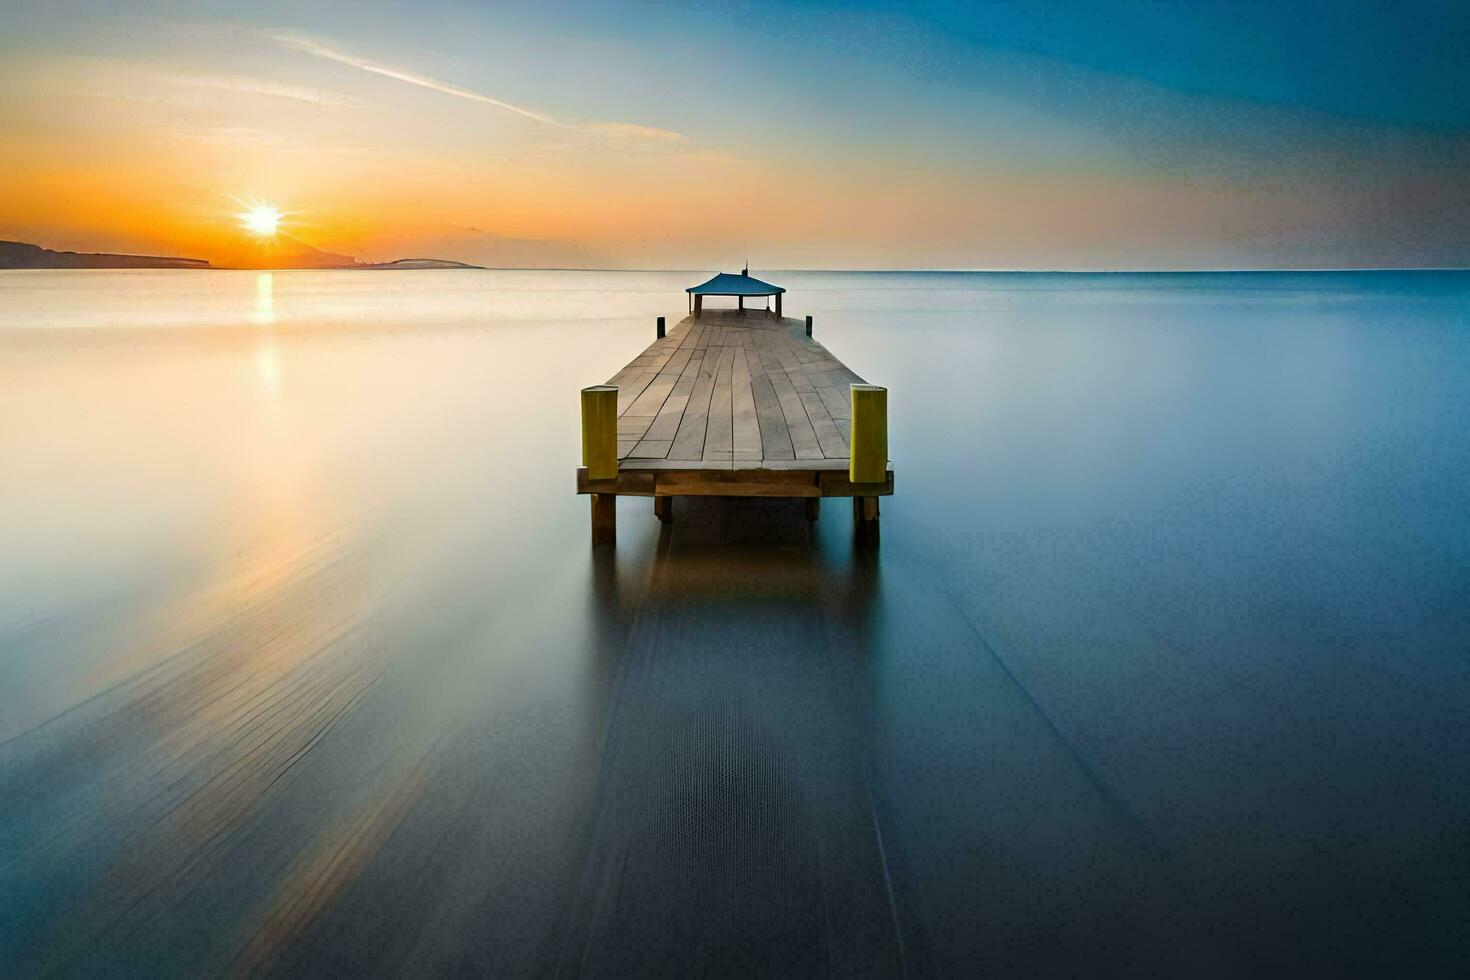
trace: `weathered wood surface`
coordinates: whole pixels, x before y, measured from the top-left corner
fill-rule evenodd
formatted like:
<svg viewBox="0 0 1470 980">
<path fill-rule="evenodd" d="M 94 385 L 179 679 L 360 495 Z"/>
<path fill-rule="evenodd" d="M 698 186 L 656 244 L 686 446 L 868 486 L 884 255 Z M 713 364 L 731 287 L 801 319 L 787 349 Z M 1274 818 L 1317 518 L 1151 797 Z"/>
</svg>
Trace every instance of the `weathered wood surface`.
<svg viewBox="0 0 1470 980">
<path fill-rule="evenodd" d="M 668 461 L 661 461 L 657 468 L 621 469 L 615 479 L 590 480 L 586 466 L 576 470 L 576 487 L 579 494 L 605 494 L 633 496 L 690 495 L 802 497 L 882 496 L 893 494 L 894 476 L 891 464 L 880 483 L 852 484 L 846 467 L 835 469 L 777 469 L 765 467 L 752 469 L 732 469 L 730 463 L 708 463 L 679 467 Z"/>
<path fill-rule="evenodd" d="M 849 454 L 850 416 L 849 384 L 865 382 L 806 334 L 804 321 L 752 311 L 708 311 L 698 320 L 688 316 L 607 382 L 619 388 L 617 434 L 620 471 L 648 469 L 667 470 L 846 469 Z"/>
</svg>

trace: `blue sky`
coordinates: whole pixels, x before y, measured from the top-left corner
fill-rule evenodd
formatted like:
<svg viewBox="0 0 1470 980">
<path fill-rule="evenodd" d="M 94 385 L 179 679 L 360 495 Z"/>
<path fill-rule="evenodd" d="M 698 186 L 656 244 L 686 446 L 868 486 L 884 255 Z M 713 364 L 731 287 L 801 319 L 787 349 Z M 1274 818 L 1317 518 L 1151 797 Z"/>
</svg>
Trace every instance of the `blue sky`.
<svg viewBox="0 0 1470 980">
<path fill-rule="evenodd" d="M 0 139 L 34 184 L 23 205 L 0 203 L 0 235 L 41 234 L 118 246 L 174 247 L 202 235 L 215 197 L 281 200 L 325 247 L 378 257 L 424 248 L 484 262 L 700 266 L 751 253 L 783 266 L 1076 268 L 1460 265 L 1470 263 L 1470 69 L 1470 4 L 1284 3 L 569 4 L 383 3 L 133 4 L 19 0 L 0 13 Z M 165 215 L 151 232 L 117 195 L 142 186 Z M 102 146 L 116 173 L 86 171 L 79 156 Z M 74 200 L 93 201 L 94 228 Z"/>
</svg>

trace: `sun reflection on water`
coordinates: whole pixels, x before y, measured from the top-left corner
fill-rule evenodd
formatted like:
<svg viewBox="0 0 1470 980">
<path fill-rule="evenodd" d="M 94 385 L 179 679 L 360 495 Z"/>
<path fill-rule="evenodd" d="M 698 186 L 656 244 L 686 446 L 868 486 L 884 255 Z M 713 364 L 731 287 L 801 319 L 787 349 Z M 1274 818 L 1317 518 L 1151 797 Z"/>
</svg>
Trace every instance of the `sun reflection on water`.
<svg viewBox="0 0 1470 980">
<path fill-rule="evenodd" d="M 273 274 L 269 272 L 261 272 L 256 275 L 255 288 L 255 302 L 253 319 L 257 324 L 266 325 L 271 325 L 275 323 L 273 284 Z"/>
</svg>

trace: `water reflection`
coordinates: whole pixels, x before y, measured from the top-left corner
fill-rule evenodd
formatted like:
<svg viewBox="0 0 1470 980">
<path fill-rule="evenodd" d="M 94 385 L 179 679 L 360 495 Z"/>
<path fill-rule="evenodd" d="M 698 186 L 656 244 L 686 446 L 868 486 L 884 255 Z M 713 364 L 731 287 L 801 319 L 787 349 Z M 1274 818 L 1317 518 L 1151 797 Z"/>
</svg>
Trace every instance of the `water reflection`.
<svg viewBox="0 0 1470 980">
<path fill-rule="evenodd" d="M 882 605 L 873 553 L 847 550 L 841 529 L 809 524 L 799 501 L 677 498 L 673 524 L 662 526 L 644 593 L 628 631 L 605 741 L 596 828 L 571 908 L 572 920 L 561 951 L 561 968 L 687 974 L 712 957 L 734 972 L 902 970 L 901 944 L 869 787 L 868 698 L 863 694 L 868 622 Z M 825 934 L 829 918 L 865 926 L 835 948 L 812 940 Z M 615 592 L 614 558 L 598 556 L 596 583 Z M 615 608 L 615 594 L 602 597 L 601 609 Z"/>
<path fill-rule="evenodd" d="M 273 340 L 263 338 L 255 352 L 255 365 L 262 395 L 269 400 L 276 400 L 281 396 L 282 377 L 281 354 L 279 347 Z"/>
<path fill-rule="evenodd" d="M 253 318 L 254 322 L 260 325 L 270 325 L 275 323 L 274 284 L 274 273 L 268 272 L 260 272 L 255 275 L 255 284 Z"/>
</svg>

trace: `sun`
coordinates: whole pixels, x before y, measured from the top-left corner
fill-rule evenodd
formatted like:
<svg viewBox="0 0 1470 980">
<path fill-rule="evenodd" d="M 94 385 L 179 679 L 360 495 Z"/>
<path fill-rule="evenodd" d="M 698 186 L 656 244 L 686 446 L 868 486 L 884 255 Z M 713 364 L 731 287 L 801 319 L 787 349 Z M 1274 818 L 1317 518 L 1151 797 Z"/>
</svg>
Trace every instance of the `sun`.
<svg viewBox="0 0 1470 980">
<path fill-rule="evenodd" d="M 252 206 L 247 210 L 239 214 L 241 226 L 248 231 L 261 236 L 274 236 L 277 232 L 282 214 L 276 207 L 266 204 L 258 204 Z"/>
</svg>

